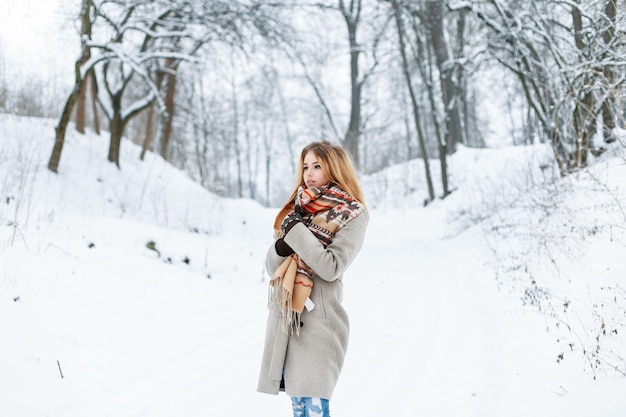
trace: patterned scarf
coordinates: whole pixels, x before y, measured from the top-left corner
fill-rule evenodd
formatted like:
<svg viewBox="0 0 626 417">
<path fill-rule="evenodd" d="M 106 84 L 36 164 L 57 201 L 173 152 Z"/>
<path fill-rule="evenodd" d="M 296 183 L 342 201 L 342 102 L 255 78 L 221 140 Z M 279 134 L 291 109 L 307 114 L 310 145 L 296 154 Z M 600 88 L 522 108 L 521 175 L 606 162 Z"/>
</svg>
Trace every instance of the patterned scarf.
<svg viewBox="0 0 626 417">
<path fill-rule="evenodd" d="M 303 222 L 325 248 L 332 243 L 335 234 L 351 220 L 356 218 L 365 208 L 348 194 L 336 186 L 332 185 L 319 188 L 299 188 L 294 201 L 294 210 L 297 205 L 304 211 Z M 281 327 L 285 333 L 295 333 L 299 336 L 300 316 L 311 293 L 313 285 L 312 275 L 313 271 L 294 253 L 281 264 L 270 281 L 269 308 L 280 308 L 282 318 Z M 284 237 L 283 232 L 277 237 Z"/>
</svg>

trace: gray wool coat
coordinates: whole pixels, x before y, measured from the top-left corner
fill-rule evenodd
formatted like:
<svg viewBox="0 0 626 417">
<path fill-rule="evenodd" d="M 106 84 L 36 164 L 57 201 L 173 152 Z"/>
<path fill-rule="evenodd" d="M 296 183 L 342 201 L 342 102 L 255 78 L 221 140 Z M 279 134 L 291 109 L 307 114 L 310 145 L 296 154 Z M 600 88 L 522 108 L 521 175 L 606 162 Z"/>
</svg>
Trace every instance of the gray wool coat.
<svg viewBox="0 0 626 417">
<path fill-rule="evenodd" d="M 290 396 L 324 398 L 330 400 L 344 362 L 349 336 L 349 318 L 342 305 L 343 291 L 343 274 L 359 252 L 364 240 L 367 223 L 367 213 L 362 213 L 338 231 L 331 244 L 326 249 L 303 223 L 295 225 L 285 237 L 285 241 L 314 272 L 312 277 L 314 282 L 310 298 L 316 306 L 310 311 L 304 310 L 301 317 L 300 335 L 287 335 L 280 329 L 280 311 L 270 311 L 268 315 L 264 348 L 257 391 L 270 394 L 278 394 L 284 368 L 285 392 Z M 273 244 L 266 254 L 266 269 L 272 275 L 285 258 L 278 255 Z"/>
</svg>

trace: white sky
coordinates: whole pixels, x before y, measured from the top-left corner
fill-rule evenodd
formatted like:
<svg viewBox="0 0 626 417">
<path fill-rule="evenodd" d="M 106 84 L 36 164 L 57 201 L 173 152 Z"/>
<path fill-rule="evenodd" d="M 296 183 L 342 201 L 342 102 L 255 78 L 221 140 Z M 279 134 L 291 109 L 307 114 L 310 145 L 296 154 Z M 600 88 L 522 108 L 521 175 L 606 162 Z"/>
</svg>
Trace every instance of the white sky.
<svg viewBox="0 0 626 417">
<path fill-rule="evenodd" d="M 76 0 L 0 0 L 0 14 L 2 21 L 0 25 L 0 59 L 4 60 L 4 70 L 8 79 L 20 79 L 47 71 L 54 80 L 64 73 L 72 73 L 73 63 L 73 57 L 78 51 L 78 45 L 75 52 L 71 50 L 72 38 L 75 33 L 70 11 L 74 8 L 78 9 L 80 1 Z"/>
</svg>

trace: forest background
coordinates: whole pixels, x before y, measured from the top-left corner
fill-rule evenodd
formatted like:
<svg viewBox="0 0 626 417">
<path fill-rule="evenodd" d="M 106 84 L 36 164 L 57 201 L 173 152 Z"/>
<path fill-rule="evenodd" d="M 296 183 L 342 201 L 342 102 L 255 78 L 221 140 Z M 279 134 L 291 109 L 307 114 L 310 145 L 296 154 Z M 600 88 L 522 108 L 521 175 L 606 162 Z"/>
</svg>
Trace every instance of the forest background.
<svg viewBox="0 0 626 417">
<path fill-rule="evenodd" d="M 460 145 L 472 147 L 550 143 L 562 177 L 587 165 L 589 156 L 602 154 L 605 144 L 616 140 L 612 130 L 624 123 L 624 3 L 617 0 L 570 1 L 434 0 L 220 1 L 71 1 L 43 2 L 33 0 L 2 5 L 6 20 L 0 40 L 0 111 L 22 115 L 51 117 L 60 120 L 50 138 L 55 144 L 48 166 L 54 173 L 62 168 L 62 154 L 67 124 L 74 120 L 79 131 L 90 129 L 110 135 L 108 159 L 119 166 L 122 135 L 141 145 L 144 152 L 155 152 L 217 195 L 252 198 L 267 206 L 280 204 L 293 183 L 290 174 L 299 149 L 311 140 L 328 139 L 348 148 L 362 174 L 371 174 L 392 165 L 417 158 L 423 159 L 428 191 L 425 203 L 452 192 L 446 160 Z M 11 27 L 12 15 L 27 17 L 27 27 Z M 433 177 L 429 161 L 439 159 L 438 178 Z M 37 48 L 26 45 L 39 38 Z"/>
<path fill-rule="evenodd" d="M 194 211 L 204 221 L 217 222 L 223 211 L 203 206 L 204 193 L 185 193 L 187 185 L 178 187 L 179 169 L 232 210 L 245 210 L 251 198 L 273 213 L 291 188 L 298 150 L 311 140 L 328 139 L 347 148 L 357 164 L 372 212 L 390 223 L 373 223 L 384 259 L 413 259 L 414 253 L 427 253 L 415 240 L 438 244 L 432 270 L 446 278 L 436 282 L 451 286 L 446 266 L 464 267 L 481 239 L 454 240 L 481 227 L 491 256 L 481 252 L 474 261 L 494 264 L 480 275 L 547 320 L 546 333 L 558 332 L 556 362 L 578 355 L 593 375 L 626 375 L 623 335 L 626 317 L 622 256 L 626 226 L 624 203 L 624 36 L 625 1 L 598 0 L 584 1 L 222 1 L 177 1 L 0 0 L 0 113 L 0 145 L 2 254 L 6 311 L 15 311 L 27 298 L 14 287 L 29 284 L 19 268 L 22 234 L 65 229 L 93 207 L 85 201 L 75 213 L 62 203 L 57 213 L 67 213 L 63 224 L 44 203 L 87 200 L 80 190 L 97 191 L 99 204 L 115 204 L 115 215 L 130 216 L 134 201 L 149 193 L 158 217 L 179 218 L 162 199 L 185 205 L 180 212 Z M 233 228 L 236 245 L 251 245 L 253 237 Z M 26 248 L 25 264 L 47 267 Z M 6 349 L 22 352 L 18 336 Z M 455 304 L 454 291 L 444 291 L 448 306 Z M 455 349 L 456 332 L 441 345 Z M 2 323 L 21 334 L 20 321 Z M 168 168 L 166 176 L 153 169 L 154 163 Z M 36 177 L 47 181 L 36 187 L 27 186 Z M 91 163 L 100 156 L 106 169 Z M 133 216 L 151 221 L 143 210 Z M 622 413 L 622 403 L 607 404 Z M 205 233 L 190 223 L 192 233 Z M 51 247 L 43 237 L 39 248 Z M 428 280 L 407 280 L 416 286 Z M 414 292 L 429 297 L 429 289 Z M 53 191 L 55 198 L 39 198 Z"/>
</svg>

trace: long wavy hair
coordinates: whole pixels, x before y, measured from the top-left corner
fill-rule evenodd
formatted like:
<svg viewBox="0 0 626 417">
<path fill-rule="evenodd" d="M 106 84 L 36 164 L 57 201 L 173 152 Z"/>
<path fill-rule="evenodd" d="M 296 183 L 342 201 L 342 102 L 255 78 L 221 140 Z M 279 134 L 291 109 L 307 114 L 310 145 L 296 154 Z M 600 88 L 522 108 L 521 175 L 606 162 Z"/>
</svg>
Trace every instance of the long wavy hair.
<svg viewBox="0 0 626 417">
<path fill-rule="evenodd" d="M 294 209 L 294 203 L 299 187 L 306 187 L 303 176 L 304 170 L 304 161 L 305 157 L 309 152 L 313 152 L 321 163 L 321 169 L 332 185 L 335 185 L 350 195 L 367 209 L 357 177 L 357 173 L 351 158 L 343 148 L 328 141 L 324 140 L 310 143 L 302 149 L 298 165 L 293 191 L 284 205 L 277 215 L 274 224 L 274 229 L 279 230 L 282 222 L 286 215 Z"/>
</svg>

